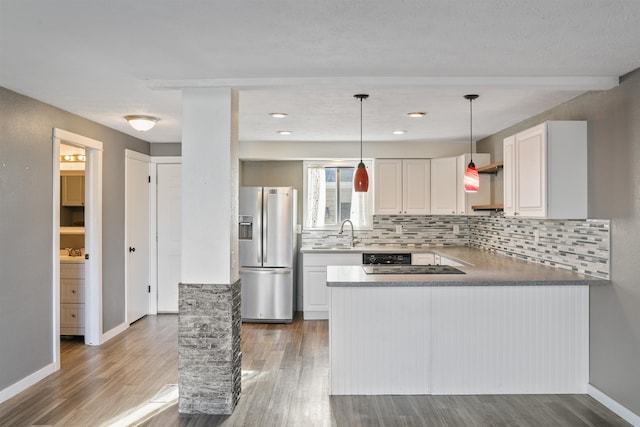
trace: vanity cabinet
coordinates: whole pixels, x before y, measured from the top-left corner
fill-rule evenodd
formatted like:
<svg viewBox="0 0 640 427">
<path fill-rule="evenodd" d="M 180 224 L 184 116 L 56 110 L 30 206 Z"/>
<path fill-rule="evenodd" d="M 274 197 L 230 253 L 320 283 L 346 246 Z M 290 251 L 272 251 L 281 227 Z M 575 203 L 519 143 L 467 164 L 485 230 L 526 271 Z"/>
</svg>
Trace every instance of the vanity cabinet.
<svg viewBox="0 0 640 427">
<path fill-rule="evenodd" d="M 505 216 L 537 217 L 559 219 L 584 219 L 588 217 L 587 121 L 549 121 L 513 135 L 503 140 L 504 172 L 504 210 Z"/>
<path fill-rule="evenodd" d="M 475 205 L 484 205 L 490 203 L 490 183 L 488 177 L 480 175 L 480 190 L 476 193 L 465 193 L 464 188 L 464 174 L 472 155 L 468 153 L 456 157 L 436 158 L 431 160 L 431 213 L 435 215 L 472 215 L 476 214 L 471 207 Z M 490 164 L 490 154 L 484 153 L 474 153 L 472 157 L 476 168 Z"/>
<path fill-rule="evenodd" d="M 430 202 L 430 159 L 375 159 L 374 164 L 374 208 L 375 214 L 386 215 L 424 215 L 431 213 Z"/>
<path fill-rule="evenodd" d="M 61 185 L 61 206 L 84 206 L 85 200 L 85 180 L 84 171 L 68 170 L 60 171 Z"/>
<path fill-rule="evenodd" d="M 303 315 L 305 320 L 316 320 L 320 319 L 325 320 L 329 318 L 330 290 L 326 285 L 327 271 L 327 265 L 362 265 L 362 253 L 303 253 Z"/>
<path fill-rule="evenodd" d="M 62 261 L 60 267 L 60 335 L 84 335 L 85 331 L 85 267 L 84 260 L 80 259 L 76 261 Z"/>
</svg>

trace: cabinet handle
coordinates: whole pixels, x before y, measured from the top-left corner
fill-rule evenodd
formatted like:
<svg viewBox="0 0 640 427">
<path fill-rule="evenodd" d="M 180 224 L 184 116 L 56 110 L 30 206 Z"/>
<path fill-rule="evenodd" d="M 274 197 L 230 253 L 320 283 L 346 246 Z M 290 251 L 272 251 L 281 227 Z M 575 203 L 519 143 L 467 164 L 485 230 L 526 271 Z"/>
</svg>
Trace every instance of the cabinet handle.
<svg viewBox="0 0 640 427">
<path fill-rule="evenodd" d="M 130 252 L 135 252 L 135 247 L 129 247 L 129 252 L 132 253 Z"/>
<path fill-rule="evenodd" d="M 70 291 L 74 294 L 77 292 L 74 290 Z"/>
<path fill-rule="evenodd" d="M 72 314 L 71 317 L 74 318 L 77 316 L 74 314 Z"/>
</svg>

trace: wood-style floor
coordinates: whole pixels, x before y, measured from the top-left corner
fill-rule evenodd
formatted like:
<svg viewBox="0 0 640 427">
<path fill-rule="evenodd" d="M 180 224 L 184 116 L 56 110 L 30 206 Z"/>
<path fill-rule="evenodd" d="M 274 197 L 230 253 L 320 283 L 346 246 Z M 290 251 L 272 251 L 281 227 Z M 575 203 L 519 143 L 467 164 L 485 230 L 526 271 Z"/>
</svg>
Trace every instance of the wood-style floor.
<svg viewBox="0 0 640 427">
<path fill-rule="evenodd" d="M 628 424 L 587 395 L 435 396 L 328 396 L 328 325 L 326 321 L 302 321 L 299 317 L 290 325 L 243 324 L 242 335 L 243 369 L 241 400 L 232 416 L 183 415 L 177 412 L 177 315 L 147 316 L 136 323 L 124 333 L 99 347 L 87 347 L 78 342 L 62 340 L 62 369 L 15 397 L 0 405 L 0 426 L 19 426 L 46 425 L 69 426 L 131 425 L 154 426 L 474 426 L 624 426 Z"/>
</svg>

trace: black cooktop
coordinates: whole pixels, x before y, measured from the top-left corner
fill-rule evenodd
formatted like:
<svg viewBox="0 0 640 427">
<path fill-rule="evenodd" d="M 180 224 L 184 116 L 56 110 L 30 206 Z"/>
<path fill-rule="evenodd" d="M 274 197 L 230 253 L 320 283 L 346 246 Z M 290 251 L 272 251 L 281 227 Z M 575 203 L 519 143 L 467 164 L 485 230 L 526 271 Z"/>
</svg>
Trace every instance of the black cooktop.
<svg viewBox="0 0 640 427">
<path fill-rule="evenodd" d="M 366 274 L 466 274 L 466 273 L 454 267 L 446 265 L 366 265 L 362 267 Z"/>
</svg>

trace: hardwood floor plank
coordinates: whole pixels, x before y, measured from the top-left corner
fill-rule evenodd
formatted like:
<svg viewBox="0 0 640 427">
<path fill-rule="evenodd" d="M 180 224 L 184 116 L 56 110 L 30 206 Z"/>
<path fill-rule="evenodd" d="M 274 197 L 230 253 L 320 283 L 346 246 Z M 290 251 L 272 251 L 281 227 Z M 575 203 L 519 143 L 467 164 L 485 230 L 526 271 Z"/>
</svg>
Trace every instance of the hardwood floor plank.
<svg viewBox="0 0 640 427">
<path fill-rule="evenodd" d="M 328 396 L 328 321 L 303 321 L 298 314 L 292 324 L 243 324 L 242 333 L 243 370 L 242 377 L 242 396 L 232 416 L 191 415 L 179 414 L 175 401 L 159 402 L 159 396 L 177 382 L 177 315 L 158 315 L 144 318 L 116 337 L 99 347 L 91 347 L 74 340 L 61 341 L 62 369 L 15 397 L 0 405 L 0 426 L 27 426 L 38 425 L 73 426 L 114 425 L 129 416 L 139 421 L 129 424 L 152 427 L 180 426 L 185 427 L 215 426 L 304 427 L 352 426 L 509 427 L 572 426 L 607 427 L 629 426 L 622 420 L 587 395 L 409 396 Z"/>
</svg>

